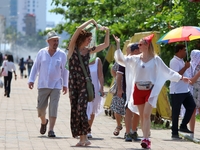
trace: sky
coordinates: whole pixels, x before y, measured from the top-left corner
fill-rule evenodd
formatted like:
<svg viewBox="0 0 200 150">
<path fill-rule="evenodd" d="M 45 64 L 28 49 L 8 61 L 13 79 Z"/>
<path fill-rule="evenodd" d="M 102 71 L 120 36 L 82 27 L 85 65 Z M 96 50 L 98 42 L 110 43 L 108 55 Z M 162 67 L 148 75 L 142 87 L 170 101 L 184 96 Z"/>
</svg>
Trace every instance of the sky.
<svg viewBox="0 0 200 150">
<path fill-rule="evenodd" d="M 57 24 L 62 21 L 63 16 L 61 15 L 56 15 L 58 14 L 48 12 L 48 10 L 52 9 L 56 6 L 51 6 L 51 1 L 53 0 L 47 0 L 47 8 L 46 12 L 47 16 L 46 17 L 46 21 L 52 21 L 56 23 L 54 24 Z"/>
</svg>

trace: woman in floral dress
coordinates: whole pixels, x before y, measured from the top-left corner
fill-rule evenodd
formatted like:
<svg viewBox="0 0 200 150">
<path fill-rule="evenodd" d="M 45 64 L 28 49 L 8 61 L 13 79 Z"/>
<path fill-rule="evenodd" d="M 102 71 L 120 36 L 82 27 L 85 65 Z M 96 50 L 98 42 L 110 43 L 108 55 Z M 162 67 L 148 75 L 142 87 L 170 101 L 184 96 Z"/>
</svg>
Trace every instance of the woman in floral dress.
<svg viewBox="0 0 200 150">
<path fill-rule="evenodd" d="M 196 107 L 192 116 L 189 123 L 190 123 L 190 130 L 194 133 L 190 134 L 191 138 L 194 138 L 195 128 L 196 118 L 196 114 L 199 114 L 200 112 L 200 81 L 199 75 L 200 73 L 200 50 L 194 49 L 196 50 L 192 50 L 190 56 L 191 59 L 190 64 L 190 68 L 187 69 L 190 78 L 195 78 L 192 81 L 193 84 L 190 85 L 190 91 L 193 96 L 196 106 Z M 183 116 L 185 113 L 185 109 L 183 106 L 182 112 Z"/>
<path fill-rule="evenodd" d="M 78 51 L 80 52 L 86 71 L 90 78 L 91 78 L 90 72 L 89 69 L 89 65 L 90 53 L 95 53 L 100 51 L 108 47 L 109 45 L 109 29 L 106 27 L 101 27 L 100 30 L 104 30 L 106 31 L 106 35 L 104 41 L 105 42 L 101 44 L 96 46 L 97 47 L 87 48 L 87 47 L 90 43 L 92 39 L 92 33 L 88 32 L 89 31 L 84 30 L 88 25 L 92 23 L 93 24 L 98 28 L 95 19 L 90 19 L 92 20 L 87 21 L 78 27 L 72 37 L 70 41 L 68 49 L 69 49 L 68 55 L 69 63 L 69 96 L 71 104 L 71 128 L 72 136 L 75 137 L 80 136 L 80 141 L 75 145 L 78 146 L 87 146 L 91 144 L 89 140 L 88 142 L 87 135 L 87 133 L 89 133 L 91 129 L 90 128 L 86 111 L 87 111 L 87 106 L 88 100 L 87 96 L 86 80 L 82 69 L 80 63 L 77 52 Z"/>
</svg>

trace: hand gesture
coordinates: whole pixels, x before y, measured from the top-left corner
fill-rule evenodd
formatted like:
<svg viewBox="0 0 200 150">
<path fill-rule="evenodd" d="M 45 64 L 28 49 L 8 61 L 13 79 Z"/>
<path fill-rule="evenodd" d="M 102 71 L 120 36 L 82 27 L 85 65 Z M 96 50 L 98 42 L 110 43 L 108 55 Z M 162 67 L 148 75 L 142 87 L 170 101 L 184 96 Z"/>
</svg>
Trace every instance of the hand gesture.
<svg viewBox="0 0 200 150">
<path fill-rule="evenodd" d="M 91 22 L 95 25 L 97 30 L 98 30 L 98 25 L 94 19 L 91 19 Z"/>
<path fill-rule="evenodd" d="M 108 27 L 104 26 L 102 26 L 102 28 L 101 26 L 99 30 L 106 31 L 110 30 L 109 29 Z"/>
<path fill-rule="evenodd" d="M 117 44 L 120 43 L 120 38 L 119 38 L 113 34 L 113 36 Z"/>
<path fill-rule="evenodd" d="M 186 77 L 182 77 L 182 80 L 186 83 L 191 84 L 192 83 L 190 79 Z"/>
</svg>

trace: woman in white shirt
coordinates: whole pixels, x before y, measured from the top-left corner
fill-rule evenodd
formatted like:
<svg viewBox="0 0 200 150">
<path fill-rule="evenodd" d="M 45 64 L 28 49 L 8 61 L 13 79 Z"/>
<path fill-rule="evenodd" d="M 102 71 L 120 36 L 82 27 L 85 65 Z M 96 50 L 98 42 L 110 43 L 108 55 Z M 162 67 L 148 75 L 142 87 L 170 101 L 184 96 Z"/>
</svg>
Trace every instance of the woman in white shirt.
<svg viewBox="0 0 200 150">
<path fill-rule="evenodd" d="M 13 72 L 15 75 L 15 81 L 17 77 L 16 72 L 15 63 L 14 65 L 13 57 L 12 55 L 8 55 L 7 58 L 7 60 L 4 60 L 2 65 L 1 76 L 2 74 L 2 73 L 4 70 L 5 69 L 8 71 L 7 76 L 4 76 L 4 87 L 5 91 L 4 96 L 10 97 L 11 86 L 12 74 Z"/>
<path fill-rule="evenodd" d="M 150 127 L 151 124 L 150 119 L 151 112 L 153 107 L 156 108 L 157 99 L 161 89 L 164 84 L 166 80 L 171 80 L 177 82 L 181 79 L 186 82 L 190 80 L 182 76 L 178 73 L 174 71 L 167 67 L 160 57 L 155 54 L 153 46 L 151 41 L 154 36 L 152 33 L 152 35 L 145 37 L 139 41 L 139 49 L 142 54 L 129 56 L 124 56 L 120 49 L 120 39 L 113 35 L 115 40 L 117 44 L 117 49 L 115 52 L 115 60 L 121 65 L 126 67 L 126 77 L 127 89 L 126 93 L 128 98 L 133 98 L 129 102 L 129 107 L 134 113 L 139 113 L 141 120 L 141 127 L 143 134 L 143 138 L 141 144 L 142 148 L 151 148 L 151 143 L 149 139 Z"/>
</svg>

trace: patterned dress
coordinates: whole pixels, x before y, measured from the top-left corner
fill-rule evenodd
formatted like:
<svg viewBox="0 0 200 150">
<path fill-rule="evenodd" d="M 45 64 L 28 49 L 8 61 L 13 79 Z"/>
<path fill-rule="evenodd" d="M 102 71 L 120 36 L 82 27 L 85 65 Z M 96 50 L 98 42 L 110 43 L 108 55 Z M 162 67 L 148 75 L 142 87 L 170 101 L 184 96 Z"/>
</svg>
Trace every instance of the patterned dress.
<svg viewBox="0 0 200 150">
<path fill-rule="evenodd" d="M 114 112 L 121 115 L 125 115 L 125 98 L 126 94 L 123 93 L 123 94 L 121 98 L 117 96 L 117 92 L 115 95 L 114 93 L 112 100 L 111 105 L 110 107 L 112 111 L 113 109 L 113 113 Z M 119 68 L 119 64 L 115 63 L 112 69 L 117 72 Z M 122 86 L 123 84 L 123 78 L 122 80 Z"/>
<path fill-rule="evenodd" d="M 198 80 L 193 84 L 193 97 L 196 104 L 196 108 L 200 108 L 200 78 L 196 79 Z M 197 74 L 200 70 L 200 65 L 197 65 L 195 69 L 194 75 L 195 74 Z"/>
<path fill-rule="evenodd" d="M 87 100 L 87 96 L 86 83 L 85 76 L 81 67 L 80 62 L 78 56 L 78 55 L 74 50 L 74 52 L 69 60 L 69 95 L 71 106 L 71 120 L 70 120 L 72 136 L 75 137 L 82 135 L 87 135 L 88 131 L 89 133 L 91 129 L 89 128 L 88 119 L 86 111 L 87 109 L 87 105 L 88 101 Z M 89 61 L 90 57 L 88 52 L 85 56 L 81 55 L 82 59 L 83 62 L 86 69 L 86 71 L 90 78 L 91 78 L 89 68 Z"/>
</svg>

